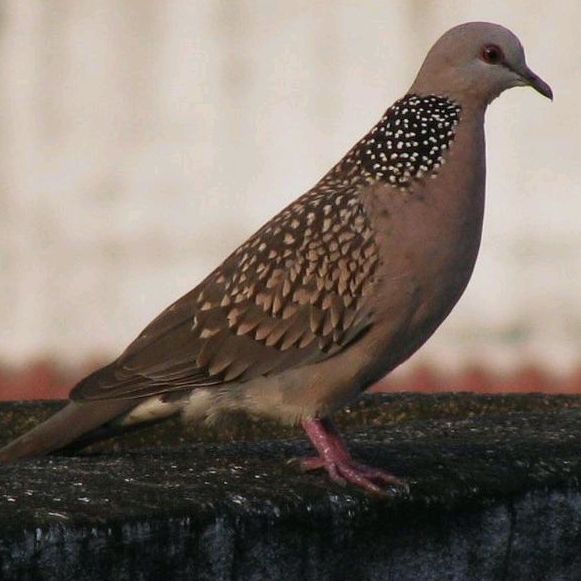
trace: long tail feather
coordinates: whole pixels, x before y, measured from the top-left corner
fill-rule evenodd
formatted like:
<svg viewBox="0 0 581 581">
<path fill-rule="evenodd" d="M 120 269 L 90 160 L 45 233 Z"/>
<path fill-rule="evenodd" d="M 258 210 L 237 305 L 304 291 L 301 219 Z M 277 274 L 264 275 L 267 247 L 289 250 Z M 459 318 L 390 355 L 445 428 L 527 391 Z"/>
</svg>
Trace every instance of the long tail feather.
<svg viewBox="0 0 581 581">
<path fill-rule="evenodd" d="M 8 444 L 0 450 L 0 462 L 12 462 L 19 459 L 43 455 L 63 448 L 85 435 L 122 414 L 136 403 L 129 400 L 115 400 L 111 401 L 90 402 L 84 403 L 72 402 L 56 414 L 23 435 Z"/>
</svg>

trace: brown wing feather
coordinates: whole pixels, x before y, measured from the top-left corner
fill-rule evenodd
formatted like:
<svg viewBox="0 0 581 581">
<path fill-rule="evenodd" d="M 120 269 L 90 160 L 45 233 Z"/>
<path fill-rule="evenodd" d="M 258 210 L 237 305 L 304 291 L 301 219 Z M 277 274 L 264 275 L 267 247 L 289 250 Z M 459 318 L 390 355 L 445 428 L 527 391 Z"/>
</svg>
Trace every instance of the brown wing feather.
<svg viewBox="0 0 581 581">
<path fill-rule="evenodd" d="M 331 357 L 363 333 L 370 323 L 367 298 L 378 260 L 370 226 L 354 185 L 334 182 L 331 173 L 320 184 L 284 210 L 235 251 L 226 261 L 198 286 L 161 313 L 139 336 L 116 361 L 82 381 L 70 394 L 75 400 L 94 400 L 116 398 L 133 398 L 234 381 L 245 381 L 257 376 L 271 374 Z"/>
</svg>

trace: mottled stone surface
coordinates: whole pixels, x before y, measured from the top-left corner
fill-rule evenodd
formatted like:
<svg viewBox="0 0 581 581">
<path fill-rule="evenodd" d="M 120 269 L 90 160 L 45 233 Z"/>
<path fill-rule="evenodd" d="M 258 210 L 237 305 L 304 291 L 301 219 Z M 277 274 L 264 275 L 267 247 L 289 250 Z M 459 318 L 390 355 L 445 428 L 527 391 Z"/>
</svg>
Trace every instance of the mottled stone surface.
<svg viewBox="0 0 581 581">
<path fill-rule="evenodd" d="M 282 430 L 269 424 L 240 422 L 226 431 L 179 430 L 161 426 L 128 437 L 85 456 L 46 458 L 0 467 L 0 580 L 64 579 L 297 580 L 387 579 L 397 581 L 436 580 L 564 580 L 581 578 L 581 398 L 574 396 L 481 396 L 470 394 L 396 394 L 367 397 L 339 417 L 350 447 L 359 458 L 406 478 L 409 488 L 392 489 L 388 498 L 373 498 L 357 490 L 331 485 L 322 473 L 300 474 L 289 459 L 311 451 L 301 432 Z M 1 441 L 22 430 L 28 419 L 40 417 L 60 404 L 6 404 L 0 405 Z"/>
</svg>

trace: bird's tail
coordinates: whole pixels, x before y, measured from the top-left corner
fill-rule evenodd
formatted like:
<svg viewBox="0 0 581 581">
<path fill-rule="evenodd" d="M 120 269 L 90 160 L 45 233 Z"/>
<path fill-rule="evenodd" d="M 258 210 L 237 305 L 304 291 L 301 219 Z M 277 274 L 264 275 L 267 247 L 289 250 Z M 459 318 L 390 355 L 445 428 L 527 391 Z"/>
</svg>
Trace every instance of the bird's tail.
<svg viewBox="0 0 581 581">
<path fill-rule="evenodd" d="M 112 400 L 110 401 L 88 402 L 71 402 L 63 409 L 20 437 L 0 449 L 0 462 L 12 462 L 18 459 L 43 455 L 66 447 L 81 438 L 88 443 L 86 435 L 121 415 L 136 404 L 128 400 Z"/>
</svg>

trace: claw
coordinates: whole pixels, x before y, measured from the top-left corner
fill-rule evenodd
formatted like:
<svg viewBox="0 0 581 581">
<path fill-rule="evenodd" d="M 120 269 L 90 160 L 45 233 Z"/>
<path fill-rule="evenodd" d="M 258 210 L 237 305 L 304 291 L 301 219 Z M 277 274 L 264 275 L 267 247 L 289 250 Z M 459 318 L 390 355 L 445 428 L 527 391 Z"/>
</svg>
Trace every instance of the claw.
<svg viewBox="0 0 581 581">
<path fill-rule="evenodd" d="M 323 419 L 312 419 L 303 421 L 303 426 L 320 456 L 304 458 L 300 462 L 301 470 L 307 471 L 324 468 L 333 482 L 345 486 L 346 483 L 351 483 L 372 493 L 385 496 L 385 491 L 374 483 L 374 481 L 390 485 L 406 486 L 403 481 L 388 472 L 356 462 L 349 453 L 337 430 L 329 420 Z"/>
</svg>

